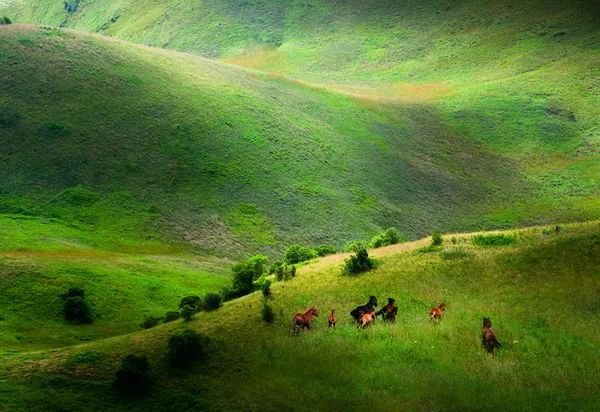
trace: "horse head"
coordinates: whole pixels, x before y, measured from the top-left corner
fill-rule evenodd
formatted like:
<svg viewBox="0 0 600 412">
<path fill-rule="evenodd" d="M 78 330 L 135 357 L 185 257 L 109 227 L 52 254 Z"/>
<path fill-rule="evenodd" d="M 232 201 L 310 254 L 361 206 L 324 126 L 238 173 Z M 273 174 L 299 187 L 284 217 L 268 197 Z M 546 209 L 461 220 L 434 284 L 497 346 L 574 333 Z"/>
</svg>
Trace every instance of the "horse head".
<svg viewBox="0 0 600 412">
<path fill-rule="evenodd" d="M 490 319 L 488 318 L 483 318 L 483 328 L 491 328 L 492 324 Z"/>
<path fill-rule="evenodd" d="M 309 310 L 310 311 L 313 313 L 313 316 L 317 317 L 319 316 L 318 313 L 317 309 L 313 306 L 311 306 Z"/>
<path fill-rule="evenodd" d="M 379 306 L 378 305 L 377 298 L 374 296 L 370 296 L 369 298 L 369 302 L 367 302 L 375 307 Z"/>
</svg>

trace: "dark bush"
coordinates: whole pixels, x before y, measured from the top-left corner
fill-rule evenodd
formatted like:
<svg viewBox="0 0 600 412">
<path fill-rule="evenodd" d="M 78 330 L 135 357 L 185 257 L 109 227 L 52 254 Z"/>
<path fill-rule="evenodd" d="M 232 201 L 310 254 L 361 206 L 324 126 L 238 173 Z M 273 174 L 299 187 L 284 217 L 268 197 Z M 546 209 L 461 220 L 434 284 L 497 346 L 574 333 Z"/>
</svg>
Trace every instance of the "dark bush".
<svg viewBox="0 0 600 412">
<path fill-rule="evenodd" d="M 70 287 L 66 292 L 61 295 L 63 299 L 66 299 L 70 297 L 81 297 L 83 300 L 85 297 L 85 292 L 82 288 L 76 287 Z"/>
<path fill-rule="evenodd" d="M 73 323 L 91 323 L 92 321 L 91 311 L 88 305 L 82 297 L 78 296 L 73 296 L 65 299 L 63 308 L 65 317 L 67 320 Z"/>
<path fill-rule="evenodd" d="M 3 24 L 8 25 L 12 24 L 12 22 L 10 18 L 6 16 L 4 16 L 4 17 L 0 19 L 0 24 Z"/>
<path fill-rule="evenodd" d="M 322 245 L 315 248 L 315 250 L 316 254 L 321 257 L 337 253 L 335 247 L 326 245 Z"/>
<path fill-rule="evenodd" d="M 184 305 L 180 310 L 181 318 L 182 316 L 185 321 L 190 321 L 195 313 L 197 313 L 196 309 L 189 305 Z"/>
<path fill-rule="evenodd" d="M 389 228 L 384 231 L 374 236 L 369 243 L 369 247 L 374 248 L 391 245 L 399 243 L 403 239 L 397 229 L 393 228 Z"/>
<path fill-rule="evenodd" d="M 181 314 L 178 312 L 174 311 L 170 311 L 165 314 L 164 321 L 166 323 L 171 322 L 177 320 L 181 317 Z"/>
<path fill-rule="evenodd" d="M 373 268 L 374 264 L 373 259 L 369 258 L 368 253 L 366 249 L 360 249 L 356 254 L 345 260 L 344 267 L 343 265 L 342 273 L 346 275 L 351 275 L 361 273 L 369 270 Z"/>
<path fill-rule="evenodd" d="M 229 301 L 238 297 L 238 295 L 234 289 L 230 287 L 226 286 L 221 289 L 220 294 L 222 298 L 223 301 Z"/>
<path fill-rule="evenodd" d="M 473 244 L 480 246 L 497 246 L 510 245 L 516 243 L 516 238 L 515 236 L 500 234 L 491 234 L 489 235 L 477 235 L 473 237 Z"/>
<path fill-rule="evenodd" d="M 289 277 L 290 279 L 295 277 L 296 273 L 296 267 L 292 265 L 289 270 Z"/>
<path fill-rule="evenodd" d="M 202 305 L 202 301 L 200 297 L 198 296 L 192 295 L 194 296 L 189 296 L 182 298 L 179 305 L 179 309 L 181 309 L 185 306 L 189 306 L 195 310 L 197 312 L 201 310 Z"/>
<path fill-rule="evenodd" d="M 146 356 L 139 356 L 130 354 L 123 359 L 120 366 L 115 375 L 113 382 L 113 387 L 123 394 L 129 395 L 138 394 L 145 391 L 149 386 L 151 382 L 149 364 Z"/>
<path fill-rule="evenodd" d="M 291 245 L 287 250 L 285 254 L 284 259 L 287 264 L 294 264 L 303 262 L 311 259 L 317 256 L 314 250 L 304 246 L 300 245 Z"/>
<path fill-rule="evenodd" d="M 265 301 L 264 301 L 262 306 L 261 311 L 262 320 L 267 323 L 273 323 L 275 318 L 274 312 L 271 306 Z"/>
<path fill-rule="evenodd" d="M 150 316 L 146 316 L 143 321 L 141 325 L 142 329 L 148 329 L 152 328 L 156 326 L 161 322 L 163 318 L 162 317 Z"/>
<path fill-rule="evenodd" d="M 190 329 L 186 329 L 172 335 L 168 343 L 167 354 L 169 363 L 173 366 L 181 366 L 198 359 L 203 355 L 203 341 L 200 336 L 194 331 Z"/>
<path fill-rule="evenodd" d="M 222 302 L 222 298 L 220 294 L 214 293 L 208 293 L 208 294 L 204 296 L 202 308 L 206 311 L 210 311 L 218 309 L 221 306 Z"/>
<path fill-rule="evenodd" d="M 436 231 L 437 232 L 433 232 L 431 238 L 432 236 L 431 245 L 434 246 L 441 246 L 443 243 L 443 237 L 441 233 Z"/>
<path fill-rule="evenodd" d="M 267 298 L 272 295 L 271 288 L 271 281 L 269 280 L 267 280 L 263 282 L 261 286 L 261 290 L 264 297 Z"/>
</svg>

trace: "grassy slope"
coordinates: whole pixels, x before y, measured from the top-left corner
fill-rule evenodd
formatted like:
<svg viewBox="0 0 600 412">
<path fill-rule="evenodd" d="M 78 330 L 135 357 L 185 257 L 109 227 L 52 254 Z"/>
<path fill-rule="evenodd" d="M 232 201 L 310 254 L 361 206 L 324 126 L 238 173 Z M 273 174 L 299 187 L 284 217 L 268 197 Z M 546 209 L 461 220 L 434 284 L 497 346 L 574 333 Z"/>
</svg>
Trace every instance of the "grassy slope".
<svg viewBox="0 0 600 412">
<path fill-rule="evenodd" d="M 6 212 L 56 217 L 114 236 L 182 241 L 208 251 L 233 254 L 245 250 L 273 253 L 291 242 L 332 243 L 370 235 L 384 227 L 395 225 L 408 237 L 422 235 L 435 228 L 481 227 L 491 223 L 486 219 L 494 210 L 535 198 L 537 187 L 526 182 L 518 164 L 452 132 L 432 109 L 421 104 L 373 105 L 333 92 L 313 88 L 191 56 L 140 47 L 70 32 L 6 25 L 0 29 L 0 75 L 4 89 L 0 98 L 1 188 L 0 208 Z M 545 219 L 540 215 L 523 212 L 519 218 Z"/>
<path fill-rule="evenodd" d="M 170 246 L 163 245 L 155 241 L 137 242 L 122 240 L 110 240 L 79 228 L 64 225 L 57 221 L 20 216 L 1 216 L 0 221 L 0 338 L 1 353 L 30 350 L 69 345 L 122 334 L 137 330 L 146 315 L 163 316 L 167 310 L 175 310 L 182 296 L 217 291 L 229 283 L 229 262 L 213 258 L 189 255 Z M 63 320 L 61 295 L 71 286 L 83 287 L 96 319 L 92 325 L 71 326 Z"/>
<path fill-rule="evenodd" d="M 403 103 L 414 107 L 417 103 L 428 110 L 418 123 L 422 127 L 432 116 L 442 122 L 427 132 L 436 137 L 448 130 L 471 141 L 476 141 L 512 161 L 534 193 L 501 205 L 494 199 L 494 210 L 477 220 L 485 225 L 508 226 L 539 221 L 543 218 L 557 220 L 597 218 L 599 211 L 600 174 L 599 97 L 597 86 L 600 82 L 598 14 L 593 2 L 489 1 L 434 2 L 408 1 L 249 1 L 243 0 L 191 2 L 187 1 L 83 1 L 75 14 L 66 13 L 61 2 L 17 0 L 5 11 L 17 20 L 67 26 L 89 31 L 96 31 L 141 43 L 193 52 L 297 79 L 324 84 L 329 88 L 356 96 L 364 103 L 378 107 Z M 397 215 L 387 221 L 397 225 L 408 220 L 406 216 Z M 345 133 L 357 134 L 355 125 L 343 124 Z M 505 190 L 513 185 L 501 180 L 495 188 Z M 358 198 L 370 200 L 363 188 L 357 188 Z M 393 134 L 392 128 L 377 128 L 378 133 Z M 355 220 L 355 214 L 350 212 L 344 221 Z M 377 214 L 391 216 L 390 210 Z M 333 235 L 337 240 L 347 235 Z"/>
<path fill-rule="evenodd" d="M 169 370 L 165 364 L 165 347 L 169 334 L 185 326 L 179 322 L 148 331 L 60 350 L 3 357 L 0 380 L 0 398 L 10 410 L 33 409 L 41 405 L 83 410 L 123 409 L 129 410 L 207 407 L 212 410 L 334 410 L 412 409 L 477 410 L 494 408 L 516 410 L 593 410 L 599 400 L 596 386 L 600 366 L 597 349 L 600 340 L 598 311 L 600 227 L 597 223 L 563 226 L 560 234 L 545 234 L 540 227 L 516 231 L 517 245 L 485 248 L 473 246 L 468 235 L 458 237 L 456 246 L 446 239 L 444 249 L 464 251 L 459 259 L 446 259 L 443 253 L 420 254 L 413 250 L 428 240 L 373 251 L 381 263 L 375 271 L 356 277 L 341 277 L 338 266 L 344 256 L 337 255 L 302 268 L 295 280 L 274 285 L 272 304 L 278 317 L 270 327 L 260 323 L 260 297 L 257 293 L 229 303 L 215 313 L 201 314 L 188 325 L 212 338 L 209 362 L 188 372 Z M 122 401 L 111 392 L 108 382 L 120 358 L 131 351 L 149 355 L 156 383 L 150 395 L 138 400 Z M 370 294 L 395 297 L 401 310 L 396 325 L 376 324 L 373 328 L 360 332 L 350 325 L 346 313 Z M 327 331 L 324 315 L 317 319 L 313 331 L 296 338 L 289 335 L 290 314 L 315 303 L 322 312 L 337 307 L 341 324 L 336 331 Z M 486 355 L 479 346 L 481 317 L 490 315 L 505 347 L 495 356 Z M 429 324 L 426 318 L 429 307 L 443 299 L 448 303 L 448 310 L 439 327 Z"/>
</svg>

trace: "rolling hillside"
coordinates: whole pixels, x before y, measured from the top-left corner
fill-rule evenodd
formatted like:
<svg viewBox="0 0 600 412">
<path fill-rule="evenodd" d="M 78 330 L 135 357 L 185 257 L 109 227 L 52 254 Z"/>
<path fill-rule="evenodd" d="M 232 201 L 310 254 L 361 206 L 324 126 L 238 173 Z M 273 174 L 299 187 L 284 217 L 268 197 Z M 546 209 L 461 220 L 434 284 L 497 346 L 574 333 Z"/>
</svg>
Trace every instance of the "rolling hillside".
<svg viewBox="0 0 600 412">
<path fill-rule="evenodd" d="M 544 197 L 535 196 L 540 187 L 527 181 L 520 164 L 452 131 L 434 110 L 422 104 L 366 105 L 352 97 L 302 85 L 193 56 L 140 47 L 82 34 L 14 25 L 0 28 L 0 76 L 5 91 L 0 99 L 2 197 L 0 207 L 5 212 L 57 218 L 112 237 L 159 239 L 190 245 L 199 250 L 228 255 L 260 251 L 274 254 L 292 242 L 339 244 L 355 238 L 366 238 L 384 227 L 397 226 L 407 238 L 414 237 L 436 228 L 459 228 L 512 223 L 513 218 L 499 220 L 493 215 L 515 203 L 546 202 Z M 544 219 L 586 216 L 568 211 L 569 198 L 565 197 L 563 207 Z M 519 212 L 519 221 L 542 219 L 538 209 Z M 576 197 L 585 201 L 589 189 L 583 190 Z M 549 201 L 542 210 L 555 205 Z"/>
<path fill-rule="evenodd" d="M 302 267 L 294 280 L 274 284 L 271 302 L 276 314 L 275 324 L 267 325 L 260 320 L 261 292 L 230 302 L 216 312 L 199 314 L 189 323 L 175 322 L 143 332 L 52 351 L 6 355 L 0 361 L 0 402 L 10 410 L 35 410 L 40 407 L 70 410 L 187 410 L 194 408 L 213 410 L 384 410 L 479 410 L 484 409 L 593 411 L 600 400 L 596 385 L 600 368 L 597 349 L 600 342 L 598 302 L 600 267 L 600 226 L 598 222 L 568 226 L 525 229 L 503 233 L 516 239 L 516 244 L 505 246 L 475 246 L 470 234 L 446 236 L 442 251 L 427 253 L 418 252 L 430 239 L 372 251 L 379 261 L 378 269 L 352 278 L 340 275 L 341 254 Z M 148 354 L 154 383 L 148 395 L 128 400 L 118 396 L 109 385 L 120 359 L 129 353 Z M 189 326 L 211 339 L 208 358 L 194 366 L 176 370 L 166 365 L 166 343 L 173 332 Z M 389 296 L 395 297 L 400 310 L 395 325 L 378 324 L 361 332 L 351 325 L 347 313 L 373 293 L 382 301 Z M 290 315 L 313 304 L 322 311 L 312 330 L 294 338 L 290 333 Z M 488 355 L 480 346 L 481 317 L 491 316 L 504 347 L 495 355 Z M 439 326 L 426 321 L 429 308 L 444 299 L 449 307 Z M 335 331 L 327 330 L 325 314 L 331 308 L 337 308 L 340 323 Z"/>
</svg>

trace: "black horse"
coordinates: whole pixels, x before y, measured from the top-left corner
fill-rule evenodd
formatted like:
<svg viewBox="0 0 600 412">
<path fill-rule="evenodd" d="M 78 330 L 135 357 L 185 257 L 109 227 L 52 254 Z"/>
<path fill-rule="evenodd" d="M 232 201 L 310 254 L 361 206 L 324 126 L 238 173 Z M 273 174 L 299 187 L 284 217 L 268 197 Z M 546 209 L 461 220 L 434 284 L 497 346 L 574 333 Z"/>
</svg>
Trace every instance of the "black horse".
<svg viewBox="0 0 600 412">
<path fill-rule="evenodd" d="M 366 312 L 373 311 L 375 306 L 376 308 L 377 306 L 377 298 L 374 296 L 370 296 L 368 302 L 364 305 L 359 306 L 350 312 L 350 314 L 354 319 L 357 323 L 359 320 L 361 315 Z"/>
</svg>

